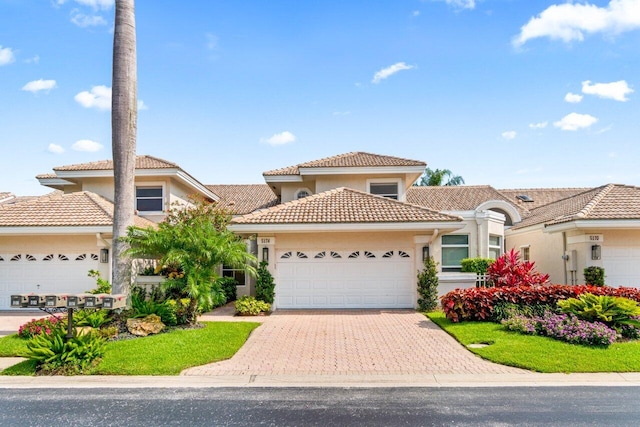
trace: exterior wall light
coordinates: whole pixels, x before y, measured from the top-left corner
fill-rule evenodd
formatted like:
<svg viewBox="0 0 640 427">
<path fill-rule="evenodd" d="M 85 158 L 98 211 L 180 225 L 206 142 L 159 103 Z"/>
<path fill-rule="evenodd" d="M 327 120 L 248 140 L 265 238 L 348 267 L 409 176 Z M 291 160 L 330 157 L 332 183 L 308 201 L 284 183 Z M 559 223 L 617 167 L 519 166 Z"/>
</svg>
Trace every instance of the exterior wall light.
<svg viewBox="0 0 640 427">
<path fill-rule="evenodd" d="M 268 262 L 269 260 L 269 248 L 267 247 L 263 247 L 262 250 L 262 260 Z"/>
<path fill-rule="evenodd" d="M 422 251 L 422 260 L 425 261 L 430 255 L 429 246 L 427 245 L 428 246 L 423 246 Z"/>
<path fill-rule="evenodd" d="M 101 249 L 100 250 L 100 263 L 108 263 L 109 261 L 109 251 L 107 248 L 103 248 Z"/>
<path fill-rule="evenodd" d="M 601 258 L 601 245 L 592 245 L 591 248 L 591 259 L 594 260 L 600 260 Z"/>
</svg>

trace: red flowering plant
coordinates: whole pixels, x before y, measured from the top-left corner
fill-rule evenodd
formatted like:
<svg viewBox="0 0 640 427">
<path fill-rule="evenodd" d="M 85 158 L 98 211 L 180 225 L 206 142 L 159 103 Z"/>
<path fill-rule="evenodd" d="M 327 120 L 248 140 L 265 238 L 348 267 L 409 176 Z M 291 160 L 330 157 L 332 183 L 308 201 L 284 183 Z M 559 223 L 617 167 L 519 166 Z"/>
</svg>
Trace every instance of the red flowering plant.
<svg viewBox="0 0 640 427">
<path fill-rule="evenodd" d="M 520 253 L 511 248 L 511 251 L 502 255 L 493 262 L 487 269 L 487 282 L 497 287 L 510 286 L 524 286 L 541 285 L 549 282 L 549 275 L 540 273 L 535 270 L 535 262 L 526 261 L 520 260 Z"/>
<path fill-rule="evenodd" d="M 19 327 L 18 333 L 19 337 L 27 339 L 40 335 L 51 335 L 55 329 L 62 329 L 66 328 L 66 323 L 65 321 L 54 316 L 47 317 L 49 318 L 34 319 Z"/>
</svg>

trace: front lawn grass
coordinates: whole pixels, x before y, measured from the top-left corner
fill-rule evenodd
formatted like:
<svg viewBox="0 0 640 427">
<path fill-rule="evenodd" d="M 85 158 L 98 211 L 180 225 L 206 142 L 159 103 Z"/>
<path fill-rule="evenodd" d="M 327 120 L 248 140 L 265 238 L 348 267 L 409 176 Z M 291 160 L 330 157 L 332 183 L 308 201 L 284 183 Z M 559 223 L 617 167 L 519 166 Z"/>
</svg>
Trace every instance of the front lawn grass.
<svg viewBox="0 0 640 427">
<path fill-rule="evenodd" d="M 249 322 L 204 322 L 205 327 L 200 329 L 176 330 L 167 333 L 129 340 L 108 342 L 103 360 L 89 373 L 96 375 L 177 375 L 184 369 L 231 358 L 245 342 L 251 332 L 261 324 Z M 13 335 L 0 339 L 0 354 L 7 356 L 24 355 L 27 341 Z M 4 375 L 34 375 L 36 364 L 26 361 L 0 372 Z M 20 345 L 13 340 L 21 341 Z M 11 355 L 11 348 L 15 349 Z"/>
<path fill-rule="evenodd" d="M 22 357 L 26 356 L 27 348 L 26 344 L 27 340 L 19 337 L 18 334 L 13 334 L 0 339 L 0 357 L 15 357 L 19 356 Z"/>
<path fill-rule="evenodd" d="M 524 335 L 506 330 L 502 325 L 490 322 L 466 322 L 454 323 L 447 319 L 443 312 L 431 312 L 426 315 L 444 330 L 465 346 L 477 343 L 486 343 L 491 345 L 483 348 L 466 348 L 483 358 L 496 363 L 546 373 L 611 372 L 640 372 L 640 341 L 616 343 L 607 348 L 597 348 L 570 344 L 546 337 Z"/>
</svg>

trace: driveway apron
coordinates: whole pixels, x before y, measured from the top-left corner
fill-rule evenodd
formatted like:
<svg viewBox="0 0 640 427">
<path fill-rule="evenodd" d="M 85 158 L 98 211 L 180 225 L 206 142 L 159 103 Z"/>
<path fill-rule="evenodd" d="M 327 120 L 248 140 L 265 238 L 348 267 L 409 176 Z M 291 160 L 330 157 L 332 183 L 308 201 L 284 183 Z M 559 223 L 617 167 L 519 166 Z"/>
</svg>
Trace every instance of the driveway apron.
<svg viewBox="0 0 640 427">
<path fill-rule="evenodd" d="M 264 320 L 263 324 L 253 332 L 244 346 L 231 359 L 185 370 L 182 375 L 369 375 L 444 374 L 510 374 L 527 372 L 522 370 L 492 363 L 475 356 L 423 315 L 411 310 L 360 310 L 326 311 L 313 310 L 295 311 L 279 310 Z"/>
</svg>

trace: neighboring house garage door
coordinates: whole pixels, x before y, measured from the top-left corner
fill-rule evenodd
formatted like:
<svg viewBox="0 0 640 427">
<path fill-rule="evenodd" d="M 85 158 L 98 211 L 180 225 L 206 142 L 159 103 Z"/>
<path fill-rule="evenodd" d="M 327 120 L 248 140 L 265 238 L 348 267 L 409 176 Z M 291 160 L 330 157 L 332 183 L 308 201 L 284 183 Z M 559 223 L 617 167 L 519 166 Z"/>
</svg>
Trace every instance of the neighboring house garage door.
<svg viewBox="0 0 640 427">
<path fill-rule="evenodd" d="M 640 248 L 636 247 L 605 247 L 602 248 L 602 260 L 605 271 L 605 281 L 606 285 L 615 286 L 640 287 Z"/>
<path fill-rule="evenodd" d="M 402 250 L 391 249 L 387 251 L 374 251 L 360 250 L 286 251 L 277 253 L 276 308 L 281 309 L 316 308 L 413 308 L 416 296 L 416 273 L 414 269 L 413 251 L 408 249 Z"/>
<path fill-rule="evenodd" d="M 23 253 L 19 254 L 0 254 L 0 310 L 10 309 L 10 295 L 33 292 L 42 293 L 80 293 L 95 287 L 95 280 L 87 276 L 88 271 L 99 267 L 98 255 L 90 253 L 64 253 L 34 254 Z"/>
</svg>

